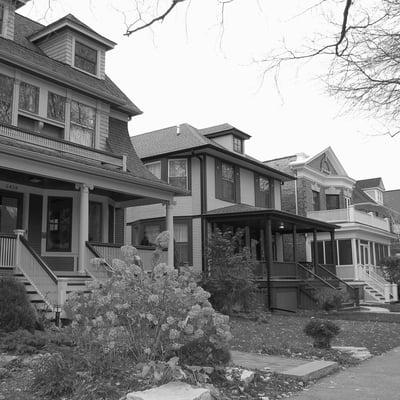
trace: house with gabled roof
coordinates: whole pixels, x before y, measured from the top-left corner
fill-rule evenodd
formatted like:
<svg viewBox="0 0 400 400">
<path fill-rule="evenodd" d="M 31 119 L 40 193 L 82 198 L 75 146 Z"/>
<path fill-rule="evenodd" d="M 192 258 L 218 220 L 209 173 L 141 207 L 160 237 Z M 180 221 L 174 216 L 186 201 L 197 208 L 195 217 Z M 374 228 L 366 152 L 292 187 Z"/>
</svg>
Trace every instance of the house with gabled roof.
<svg viewBox="0 0 400 400">
<path fill-rule="evenodd" d="M 207 243 L 211 233 L 217 228 L 235 230 L 240 229 L 244 232 L 243 243 L 250 251 L 258 266 L 256 273 L 259 285 L 264 294 L 267 307 L 293 310 L 313 304 L 308 285 L 310 281 L 316 281 L 320 284 L 330 286 L 323 277 L 311 274 L 299 261 L 306 261 L 300 257 L 297 244 L 298 237 L 307 233 L 312 236 L 324 232 L 333 236 L 336 226 L 322 221 L 313 220 L 304 216 L 282 210 L 281 198 L 282 188 L 296 178 L 292 174 L 267 165 L 245 153 L 246 142 L 251 136 L 228 123 L 199 130 L 187 123 L 133 136 L 132 143 L 142 161 L 155 176 L 187 192 L 186 194 L 174 197 L 174 222 L 175 264 L 192 266 L 200 271 L 207 271 Z M 143 205 L 130 208 L 126 216 L 133 246 L 152 246 L 157 235 L 165 226 L 165 219 L 161 205 Z M 335 268 L 332 264 L 324 274 L 335 279 Z M 290 237 L 292 247 L 284 249 L 284 237 Z M 310 278 L 305 283 L 304 274 Z"/>
<path fill-rule="evenodd" d="M 105 277 L 110 259 L 120 257 L 119 248 L 125 241 L 126 208 L 138 204 L 161 204 L 169 222 L 168 229 L 173 232 L 170 205 L 174 196 L 186 192 L 157 178 L 141 162 L 129 138 L 128 121 L 142 112 L 106 74 L 106 54 L 116 45 L 70 14 L 46 26 L 18 14 L 17 10 L 29 1 L 0 0 L 0 273 L 12 273 L 24 281 L 33 302 L 55 309 L 63 304 L 68 293 L 85 287 L 85 281 Z M 105 258 L 105 263 L 95 267 L 88 262 L 95 257 Z M 144 259 L 151 257 L 151 248 L 138 249 Z M 169 249 L 163 256 L 173 261 L 173 247 L 171 238 Z"/>
<path fill-rule="evenodd" d="M 301 248 L 306 250 L 305 259 L 324 265 L 333 263 L 334 257 L 338 262 L 336 270 L 339 277 L 351 285 L 363 287 L 366 300 L 377 302 L 397 301 L 397 288 L 382 277 L 381 270 L 381 261 L 390 254 L 390 247 L 397 238 L 395 231 L 400 215 L 383 203 L 384 186 L 381 178 L 367 179 L 357 181 L 349 177 L 332 148 L 328 147 L 314 156 L 308 156 L 303 153 L 266 161 L 265 164 L 296 176 L 296 181 L 290 182 L 283 187 L 282 202 L 284 210 L 341 226 L 335 233 L 336 241 L 332 249 L 330 237 L 325 233 L 318 233 L 316 240 L 308 234 L 299 241 L 306 244 Z"/>
</svg>

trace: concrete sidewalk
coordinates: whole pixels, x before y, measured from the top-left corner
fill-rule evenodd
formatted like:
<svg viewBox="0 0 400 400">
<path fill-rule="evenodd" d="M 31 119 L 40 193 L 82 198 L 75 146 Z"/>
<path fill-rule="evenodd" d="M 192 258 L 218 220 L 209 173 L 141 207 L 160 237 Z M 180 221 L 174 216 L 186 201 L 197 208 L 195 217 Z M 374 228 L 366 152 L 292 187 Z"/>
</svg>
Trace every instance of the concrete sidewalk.
<svg viewBox="0 0 400 400">
<path fill-rule="evenodd" d="M 291 397 L 294 400 L 400 400 L 400 346 L 383 355 L 375 357 L 367 361 L 363 362 L 360 366 L 346 369 L 346 370 L 331 376 L 322 379 L 314 385 L 300 393 Z"/>
</svg>

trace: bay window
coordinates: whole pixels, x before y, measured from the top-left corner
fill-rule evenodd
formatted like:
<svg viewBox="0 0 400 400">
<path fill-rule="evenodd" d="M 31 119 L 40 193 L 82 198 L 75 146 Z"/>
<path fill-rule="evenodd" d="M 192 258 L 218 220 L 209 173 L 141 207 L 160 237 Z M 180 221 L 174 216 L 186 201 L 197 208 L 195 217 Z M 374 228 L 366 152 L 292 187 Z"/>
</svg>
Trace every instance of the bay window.
<svg viewBox="0 0 400 400">
<path fill-rule="evenodd" d="M 11 124 L 12 120 L 12 111 L 13 95 L 14 79 L 11 78 L 4 75 L 0 74 L 0 121 L 7 124 Z"/>
<path fill-rule="evenodd" d="M 95 130 L 96 126 L 96 112 L 95 108 L 85 105 L 76 101 L 71 101 L 70 131 L 70 141 L 86 146 L 92 147 L 94 143 Z"/>
</svg>

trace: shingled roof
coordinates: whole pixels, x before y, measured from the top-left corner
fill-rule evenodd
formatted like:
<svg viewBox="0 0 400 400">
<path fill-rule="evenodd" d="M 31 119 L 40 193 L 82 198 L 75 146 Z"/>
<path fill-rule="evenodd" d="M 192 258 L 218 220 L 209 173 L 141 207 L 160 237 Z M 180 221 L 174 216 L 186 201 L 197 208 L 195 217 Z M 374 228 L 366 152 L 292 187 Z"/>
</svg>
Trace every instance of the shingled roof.
<svg viewBox="0 0 400 400">
<path fill-rule="evenodd" d="M 115 84 L 107 75 L 104 80 L 89 75 L 76 69 L 71 66 L 51 58 L 44 54 L 42 50 L 27 39 L 31 35 L 43 29 L 43 25 L 33 21 L 16 13 L 15 18 L 15 37 L 14 41 L 2 38 L 0 38 L 0 57 L 4 60 L 45 78 L 46 79 L 51 79 L 81 92 L 85 92 L 110 103 L 116 108 L 128 113 L 130 115 L 136 115 L 142 113 L 139 109 Z"/>
<path fill-rule="evenodd" d="M 359 189 L 364 189 L 380 187 L 384 189 L 384 188 L 381 176 L 376 178 L 371 178 L 357 181 L 356 184 Z"/>
</svg>

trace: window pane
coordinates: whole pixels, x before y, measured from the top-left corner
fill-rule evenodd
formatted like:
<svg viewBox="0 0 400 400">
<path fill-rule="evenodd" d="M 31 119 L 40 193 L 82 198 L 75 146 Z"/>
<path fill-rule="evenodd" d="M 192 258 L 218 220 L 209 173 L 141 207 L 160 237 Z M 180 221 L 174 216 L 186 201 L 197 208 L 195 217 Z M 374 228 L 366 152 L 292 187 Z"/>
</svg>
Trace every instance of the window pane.
<svg viewBox="0 0 400 400">
<path fill-rule="evenodd" d="M 233 140 L 233 150 L 236 152 L 241 153 L 243 152 L 242 141 L 241 139 L 234 137 Z"/>
<path fill-rule="evenodd" d="M 18 199 L 16 198 L 4 196 L 0 196 L 0 233 L 13 233 L 14 230 L 18 228 Z"/>
<path fill-rule="evenodd" d="M 188 179 L 187 178 L 188 175 L 187 170 L 187 160 L 185 159 L 183 160 L 169 160 L 169 178 L 168 180 L 171 185 L 179 187 L 185 189 L 187 189 L 188 185 L 187 184 Z"/>
<path fill-rule="evenodd" d="M 228 164 L 222 163 L 222 179 L 230 182 L 234 182 L 234 168 L 233 166 Z"/>
<path fill-rule="evenodd" d="M 315 211 L 319 211 L 320 209 L 320 193 L 316 191 L 312 191 L 313 210 Z"/>
<path fill-rule="evenodd" d="M 72 100 L 71 105 L 71 122 L 78 124 L 91 129 L 95 129 L 96 121 L 96 111 L 94 108 Z"/>
<path fill-rule="evenodd" d="M 351 244 L 351 240 L 340 240 L 338 241 L 339 251 L 339 265 L 349 265 L 353 264 L 352 251 Z"/>
<path fill-rule="evenodd" d="M 320 241 L 317 241 L 318 259 L 318 263 L 323 264 L 325 262 L 324 257 L 324 253 L 323 248 L 324 242 Z"/>
<path fill-rule="evenodd" d="M 59 121 L 65 121 L 65 97 L 49 92 L 48 95 L 48 105 L 47 114 L 48 118 L 50 118 Z"/>
<path fill-rule="evenodd" d="M 158 178 L 161 179 L 161 162 L 157 162 L 155 163 L 145 164 L 149 171 Z"/>
<path fill-rule="evenodd" d="M 143 236 L 140 244 L 143 245 L 154 245 L 157 237 L 160 233 L 161 232 L 161 228 L 159 224 L 148 224 L 150 225 L 145 225 L 143 229 Z"/>
<path fill-rule="evenodd" d="M 326 195 L 326 209 L 328 210 L 335 209 L 339 209 L 339 195 Z"/>
<path fill-rule="evenodd" d="M 0 74 L 0 121 L 7 124 L 11 124 L 12 116 L 12 107 L 13 95 L 14 79 L 8 77 Z"/>
<path fill-rule="evenodd" d="M 184 242 L 188 242 L 189 239 L 187 238 L 189 237 L 188 232 L 188 224 L 186 223 L 174 223 L 174 239 L 177 243 Z"/>
<path fill-rule="evenodd" d="M 256 192 L 257 190 L 256 197 L 256 206 L 265 207 L 269 207 L 270 205 L 270 183 L 269 179 L 261 176 L 259 176 L 256 180 Z"/>
<path fill-rule="evenodd" d="M 72 198 L 56 198 L 48 197 L 48 211 L 47 234 L 47 243 L 46 245 L 47 251 L 56 251 L 65 252 L 71 250 L 72 215 Z"/>
<path fill-rule="evenodd" d="M 97 202 L 90 202 L 89 205 L 89 241 L 98 242 L 102 242 L 102 204 Z"/>
<path fill-rule="evenodd" d="M 22 110 L 28 111 L 32 113 L 38 113 L 39 97 L 39 88 L 24 82 L 21 82 L 19 92 L 19 108 Z"/>
<path fill-rule="evenodd" d="M 70 128 L 70 140 L 75 143 L 90 147 L 93 145 L 93 130 L 88 129 L 71 123 Z"/>
<path fill-rule="evenodd" d="M 97 51 L 79 42 L 75 42 L 75 66 L 83 70 L 95 75 L 97 71 Z"/>
</svg>

